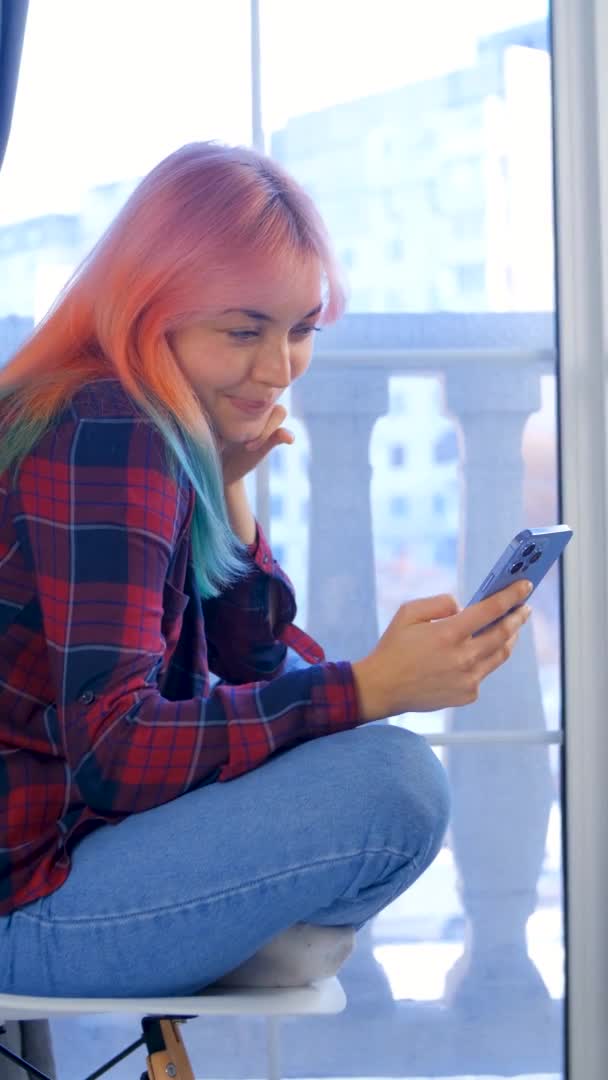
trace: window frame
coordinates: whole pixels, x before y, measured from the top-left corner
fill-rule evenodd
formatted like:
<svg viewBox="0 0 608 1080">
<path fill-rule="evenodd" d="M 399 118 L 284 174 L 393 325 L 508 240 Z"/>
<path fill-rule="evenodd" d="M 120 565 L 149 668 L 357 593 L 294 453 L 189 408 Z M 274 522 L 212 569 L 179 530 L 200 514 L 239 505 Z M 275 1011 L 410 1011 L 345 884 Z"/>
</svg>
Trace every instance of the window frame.
<svg viewBox="0 0 608 1080">
<path fill-rule="evenodd" d="M 563 639 L 565 738 L 563 751 L 566 865 L 567 1073 L 569 1080 L 602 1080 L 608 1058 L 608 1030 L 604 1014 L 608 991 L 608 926 L 604 899 L 608 882 L 608 802 L 605 797 L 605 763 L 608 759 L 608 729 L 605 712 L 608 699 L 608 669 L 605 652 L 608 635 L 608 568 L 602 555 L 608 544 L 608 441 L 606 431 L 608 393 L 604 371 L 607 334 L 606 226 L 608 209 L 608 76 L 603 58 L 608 48 L 608 12 L 601 0 L 552 0 L 553 98 L 555 153 L 559 410 L 562 516 L 573 527 L 576 540 L 564 560 L 562 633 Z"/>
</svg>

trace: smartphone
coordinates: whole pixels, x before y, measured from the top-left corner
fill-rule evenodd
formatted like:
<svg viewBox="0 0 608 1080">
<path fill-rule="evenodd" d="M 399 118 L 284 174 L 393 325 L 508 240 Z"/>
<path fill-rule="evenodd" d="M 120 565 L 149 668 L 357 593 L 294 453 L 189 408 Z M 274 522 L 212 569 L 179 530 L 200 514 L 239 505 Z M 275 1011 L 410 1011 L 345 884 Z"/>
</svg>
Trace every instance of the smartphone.
<svg viewBox="0 0 608 1080">
<path fill-rule="evenodd" d="M 526 529 L 518 533 L 506 548 L 479 587 L 467 606 L 487 598 L 515 581 L 526 579 L 532 583 L 534 591 L 550 568 L 561 555 L 574 533 L 565 523 L 550 527 Z M 480 633 L 487 629 L 492 623 L 475 633 Z M 529 596 L 522 603 L 529 603 Z"/>
</svg>

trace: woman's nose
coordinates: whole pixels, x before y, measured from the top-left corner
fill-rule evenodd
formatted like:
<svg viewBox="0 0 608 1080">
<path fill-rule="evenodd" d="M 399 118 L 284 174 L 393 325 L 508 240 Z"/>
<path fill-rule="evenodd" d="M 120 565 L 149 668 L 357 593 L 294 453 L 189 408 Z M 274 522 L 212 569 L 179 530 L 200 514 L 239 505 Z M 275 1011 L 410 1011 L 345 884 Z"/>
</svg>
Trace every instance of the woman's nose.
<svg viewBox="0 0 608 1080">
<path fill-rule="evenodd" d="M 254 374 L 259 380 L 275 387 L 288 387 L 291 381 L 291 369 L 289 344 L 286 342 L 266 347 L 257 357 L 254 370 Z"/>
</svg>

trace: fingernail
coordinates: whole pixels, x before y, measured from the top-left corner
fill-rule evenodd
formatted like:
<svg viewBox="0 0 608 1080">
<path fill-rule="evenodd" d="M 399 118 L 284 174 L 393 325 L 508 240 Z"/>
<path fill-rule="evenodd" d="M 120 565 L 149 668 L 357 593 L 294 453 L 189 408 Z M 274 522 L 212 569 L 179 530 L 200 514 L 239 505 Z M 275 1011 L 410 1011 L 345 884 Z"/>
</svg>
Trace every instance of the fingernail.
<svg viewBox="0 0 608 1080">
<path fill-rule="evenodd" d="M 532 612 L 532 608 L 530 606 L 526 605 L 523 609 L 524 614 L 526 619 L 530 616 Z"/>
<path fill-rule="evenodd" d="M 526 590 L 525 594 L 526 596 L 530 595 L 533 590 L 533 585 L 531 582 L 527 581 L 525 582 Z"/>
</svg>

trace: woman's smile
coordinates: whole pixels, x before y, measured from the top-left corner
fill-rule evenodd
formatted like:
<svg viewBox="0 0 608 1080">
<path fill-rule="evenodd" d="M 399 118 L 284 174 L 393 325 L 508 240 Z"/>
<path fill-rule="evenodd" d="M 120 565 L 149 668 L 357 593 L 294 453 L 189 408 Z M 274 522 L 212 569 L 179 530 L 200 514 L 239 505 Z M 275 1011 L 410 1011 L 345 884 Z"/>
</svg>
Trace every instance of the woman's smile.
<svg viewBox="0 0 608 1080">
<path fill-rule="evenodd" d="M 225 395 L 228 401 L 237 409 L 242 412 L 252 415 L 259 415 L 269 410 L 273 404 L 272 400 L 247 399 L 239 396 Z"/>
</svg>

